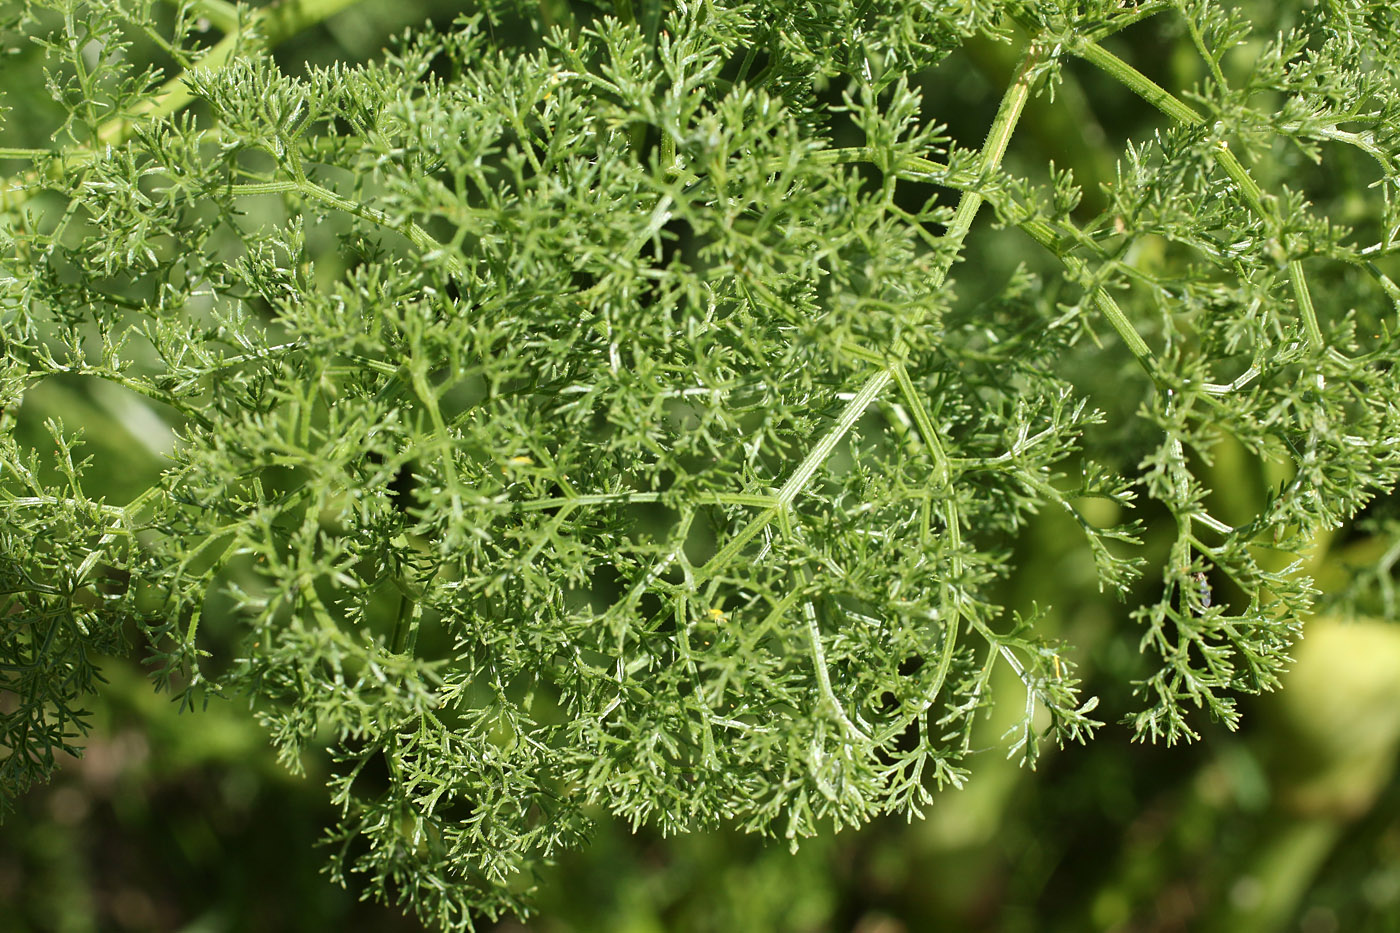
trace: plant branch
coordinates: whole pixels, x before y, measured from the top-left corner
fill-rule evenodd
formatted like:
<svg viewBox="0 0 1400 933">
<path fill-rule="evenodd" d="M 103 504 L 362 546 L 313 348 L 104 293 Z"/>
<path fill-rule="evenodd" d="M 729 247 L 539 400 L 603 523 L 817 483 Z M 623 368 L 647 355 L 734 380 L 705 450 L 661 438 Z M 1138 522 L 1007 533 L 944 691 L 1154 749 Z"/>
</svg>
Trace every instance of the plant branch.
<svg viewBox="0 0 1400 933">
<path fill-rule="evenodd" d="M 896 347 L 895 358 L 871 375 L 847 404 L 835 424 L 809 452 L 779 491 L 778 504 L 761 512 L 727 542 L 701 570 L 712 573 L 736 558 L 749 541 L 776 519 L 784 525 L 790 520 L 788 510 L 793 502 L 855 422 L 892 381 L 898 380 L 915 414 L 916 420 L 946 494 L 943 517 L 952 550 L 950 563 L 954 579 L 962 578 L 961 517 L 951 492 L 954 476 L 938 435 L 900 359 L 903 347 Z M 1036 68 L 1047 52 L 1038 41 L 1031 41 L 1015 79 L 1004 94 L 979 156 L 979 176 L 986 179 L 998 169 L 1031 90 Z M 963 192 L 953 220 L 943 237 L 949 248 L 945 259 L 935 266 L 929 285 L 932 290 L 942 286 L 984 198 L 979 192 L 968 190 Z M 933 687 L 924 698 L 925 710 L 934 703 L 950 668 L 956 646 L 960 615 L 955 585 L 945 584 L 944 642 Z M 835 706 L 838 721 L 849 730 L 854 728 L 827 685 L 823 695 Z M 820 631 L 812 631 L 815 652 L 820 650 Z M 818 679 L 826 675 L 818 662 Z"/>
<path fill-rule="evenodd" d="M 284 0 L 250 13 L 183 74 L 170 79 L 126 114 L 110 118 L 97 128 L 94 144 L 75 147 L 59 152 L 59 163 L 53 171 L 67 173 L 90 162 L 102 148 L 124 144 L 141 124 L 169 116 L 184 108 L 193 98 L 185 79 L 186 74 L 218 72 L 241 54 L 256 48 L 269 48 L 353 5 L 358 0 Z M 42 175 L 36 170 L 0 183 L 0 207 L 18 206 L 31 198 Z M 0 158 L 34 158 L 34 150 L 0 150 Z M 227 19 L 216 9 L 204 12 L 214 22 Z"/>
<path fill-rule="evenodd" d="M 279 193 L 301 193 L 334 208 L 403 235 L 428 256 L 441 256 L 451 274 L 460 275 L 464 270 L 461 260 L 413 220 L 403 225 L 395 224 L 385 212 L 346 198 L 314 181 L 302 178 L 240 184 L 232 187 L 232 193 L 239 196 L 248 196 Z"/>
<path fill-rule="evenodd" d="M 1069 51 L 1104 71 L 1177 122 L 1189 126 L 1202 126 L 1206 122 L 1203 116 L 1129 64 L 1094 42 L 1084 42 L 1071 46 Z M 1215 148 L 1215 160 L 1237 186 L 1242 197 L 1256 216 L 1268 226 L 1277 226 L 1279 220 L 1272 208 L 1264 202 L 1262 192 L 1223 139 Z M 1300 261 L 1294 260 L 1289 263 L 1289 275 L 1309 343 L 1316 349 L 1321 349 L 1325 343 Z"/>
</svg>

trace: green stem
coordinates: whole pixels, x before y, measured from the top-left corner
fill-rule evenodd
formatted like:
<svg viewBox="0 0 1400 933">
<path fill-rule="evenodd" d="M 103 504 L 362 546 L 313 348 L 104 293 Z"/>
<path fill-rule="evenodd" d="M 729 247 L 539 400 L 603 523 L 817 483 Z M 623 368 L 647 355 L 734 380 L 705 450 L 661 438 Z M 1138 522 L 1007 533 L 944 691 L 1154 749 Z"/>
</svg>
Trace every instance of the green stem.
<svg viewBox="0 0 1400 933">
<path fill-rule="evenodd" d="M 1103 288 L 1099 287 L 1094 290 L 1093 297 L 1096 304 L 1105 318 L 1119 335 L 1141 366 L 1155 381 L 1157 374 L 1154 356 L 1144 340 L 1137 332 L 1116 302 Z"/>
<path fill-rule="evenodd" d="M 74 591 L 101 559 L 105 547 L 120 537 L 133 537 L 135 530 L 132 526 L 132 520 L 144 509 L 147 504 L 162 492 L 158 487 L 152 486 L 141 493 L 124 507 L 118 525 L 105 533 L 99 540 L 97 544 L 87 555 L 77 569 L 68 585 Z"/>
<path fill-rule="evenodd" d="M 390 649 L 393 654 L 400 655 L 405 653 L 409 648 L 409 637 L 412 630 L 416 636 L 417 604 L 402 591 L 399 595 L 399 604 L 391 639 Z"/>
<path fill-rule="evenodd" d="M 1370 275 L 1377 280 L 1385 293 L 1396 305 L 1400 311 L 1400 287 L 1384 274 L 1374 262 L 1366 261 L 1363 266 Z"/>
<path fill-rule="evenodd" d="M 871 403 L 889 383 L 892 377 L 888 368 L 873 374 L 844 408 L 835 426 L 820 439 L 790 476 L 779 491 L 777 507 L 785 511 L 805 488 L 833 450 Z"/>
<path fill-rule="evenodd" d="M 776 505 L 766 508 L 738 532 L 699 570 L 700 577 L 709 577 L 738 557 L 745 545 L 776 519 L 784 527 L 790 522 L 790 508 L 855 422 L 891 382 L 898 381 L 908 401 L 947 496 L 943 505 L 943 517 L 952 552 L 950 565 L 954 581 L 962 577 L 960 514 L 951 492 L 954 476 L 940 437 L 900 359 L 904 346 L 892 347 L 894 361 L 883 365 L 871 375 L 844 408 L 833 427 L 812 448 L 781 488 Z M 981 151 L 978 176 L 984 179 L 998 170 L 1030 92 L 1034 70 L 1047 52 L 1038 41 L 1031 41 L 1014 80 L 1005 93 Z M 973 190 L 964 190 L 953 220 L 942 237 L 949 247 L 945 257 L 934 268 L 928 287 L 935 290 L 942 286 L 984 198 Z M 960 614 L 956 589 L 951 582 L 945 586 L 944 603 L 948 616 L 943 620 L 945 640 L 934 687 L 925 698 L 925 710 L 935 702 L 951 663 L 959 629 Z M 831 691 L 820 652 L 820 632 L 810 614 L 807 620 L 821 692 L 848 734 L 864 735 L 849 719 Z"/>
<path fill-rule="evenodd" d="M 1098 29 L 1087 34 L 1085 38 L 1091 41 L 1098 42 L 1105 38 L 1158 13 L 1173 9 L 1175 5 L 1167 0 L 1145 0 L 1133 8 L 1126 9 L 1115 16 Z"/>
<path fill-rule="evenodd" d="M 349 199 L 309 179 L 302 178 L 241 184 L 232 187 L 232 193 L 239 196 L 247 196 L 280 193 L 301 193 L 334 208 L 402 234 L 424 253 L 441 255 L 451 274 L 459 275 L 464 271 L 460 258 L 450 252 L 445 245 L 433 237 L 416 222 L 395 225 L 386 213 Z"/>
<path fill-rule="evenodd" d="M 1145 371 L 1155 381 L 1157 377 L 1155 356 L 1112 297 L 1101 287 L 1096 287 L 1091 294 L 1095 303 Z M 974 174 L 953 174 L 946 165 L 918 157 L 906 157 L 893 168 L 899 177 L 925 181 L 936 179 L 935 183 L 960 190 L 970 189 L 978 181 Z M 1058 245 L 1060 238 L 1050 224 L 1031 219 L 1019 222 L 1018 227 L 1038 243 L 1056 255 L 1074 274 L 1082 274 L 1086 267 L 1081 260 L 1063 255 L 1063 251 Z M 876 161 L 874 151 L 868 148 L 853 147 L 820 151 L 814 157 L 827 164 Z M 870 350 L 852 354 L 878 363 L 878 355 Z M 1088 238 L 1071 227 L 1070 233 L 1076 239 L 1084 242 Z"/>
<path fill-rule="evenodd" d="M 1089 42 L 1069 48 L 1070 52 L 1104 71 L 1142 98 L 1176 121 L 1188 125 L 1200 125 L 1206 121 L 1200 114 L 1129 64 L 1096 43 Z"/>
<path fill-rule="evenodd" d="M 1229 148 L 1226 142 L 1221 140 L 1215 152 L 1216 161 L 1236 185 L 1252 212 L 1259 218 L 1267 222 L 1274 219 L 1272 212 L 1264 202 L 1263 192 L 1250 176 L 1245 168 Z"/>
<path fill-rule="evenodd" d="M 969 172 L 954 172 L 949 166 L 923 157 L 905 156 L 887 169 L 900 178 L 916 181 L 927 182 L 958 190 L 965 190 L 978 184 L 978 174 Z M 845 147 L 820 150 L 807 156 L 812 163 L 824 165 L 856 163 L 867 163 L 880 166 L 879 154 L 875 149 L 868 147 Z M 775 159 L 771 164 L 773 171 L 782 170 L 783 162 Z"/>
<path fill-rule="evenodd" d="M 924 404 L 902 361 L 897 361 L 888 366 L 910 409 L 915 424 L 923 438 L 934 467 L 934 481 L 942 488 L 947 488 L 950 484 L 952 476 L 952 469 L 938 432 L 935 428 Z"/>
<path fill-rule="evenodd" d="M 1045 50 L 1040 47 L 1038 40 L 1032 40 L 1014 80 L 1005 93 L 983 145 L 979 159 L 979 176 L 985 178 L 996 172 L 1000 165 L 1030 93 L 1032 80 L 1031 73 L 1044 57 Z M 932 288 L 941 287 L 984 200 L 984 196 L 975 190 L 966 190 L 962 194 L 953 219 L 944 235 L 951 249 L 934 269 Z"/>
<path fill-rule="evenodd" d="M 270 47 L 336 14 L 358 0 L 285 0 L 250 13 L 236 31 L 228 33 L 183 74 L 170 79 L 150 97 L 137 104 L 129 113 L 107 120 L 97 128 L 94 144 L 63 151 L 60 171 L 69 171 L 90 161 L 106 146 L 118 146 L 128 140 L 139 125 L 166 117 L 180 110 L 194 98 L 184 80 L 188 74 L 202 74 L 219 71 L 240 55 L 254 49 Z M 32 172 L 0 184 L 0 206 L 18 206 L 31 198 L 40 174 Z M 249 37 L 255 33 L 256 41 Z"/>
<path fill-rule="evenodd" d="M 675 171 L 676 161 L 676 141 L 673 133 L 663 129 L 661 135 L 661 168 L 669 175 Z"/>
<path fill-rule="evenodd" d="M 1324 347 L 1324 339 L 1306 280 L 1302 270 L 1301 261 L 1294 259 L 1289 262 L 1288 270 L 1290 279 L 1300 311 L 1309 342 L 1315 348 Z"/>
<path fill-rule="evenodd" d="M 225 0 L 197 0 L 193 5 L 196 14 L 209 22 L 213 27 L 226 34 L 237 29 L 239 25 L 240 17 L 238 6 Z"/>
<path fill-rule="evenodd" d="M 758 48 L 757 44 L 751 44 L 746 52 L 745 57 L 737 74 L 733 82 L 736 86 L 742 84 L 746 79 L 750 71 L 757 54 Z"/>
<path fill-rule="evenodd" d="M 871 737 L 856 725 L 847 713 L 832 687 L 815 604 L 813 600 L 805 600 L 803 609 L 812 661 L 818 685 L 818 690 L 847 736 L 853 740 L 868 743 Z M 785 508 L 778 516 L 781 533 L 789 539 L 793 536 L 789 513 Z M 810 575 L 805 567 L 797 571 L 802 583 L 801 590 L 809 590 L 811 585 Z"/>
<path fill-rule="evenodd" d="M 1071 52 L 1104 71 L 1177 122 L 1189 126 L 1202 126 L 1206 121 L 1202 115 L 1124 61 L 1094 42 L 1085 42 L 1071 47 Z M 1279 222 L 1276 214 L 1264 200 L 1262 191 L 1249 175 L 1247 170 L 1222 139 L 1214 151 L 1217 162 L 1236 185 L 1252 212 L 1268 227 L 1276 228 Z M 1288 272 L 1309 343 L 1316 349 L 1324 347 L 1324 339 L 1300 261 L 1294 260 L 1289 263 Z"/>
<path fill-rule="evenodd" d="M 897 361 L 890 366 L 890 370 L 910 410 L 917 429 L 934 464 L 934 480 L 945 495 L 943 516 L 951 555 L 950 564 L 954 581 L 963 576 L 960 517 L 953 494 L 953 470 L 940 436 L 903 362 Z M 946 579 L 941 582 L 941 605 L 947 608 L 950 614 L 938 663 L 926 697 L 930 705 L 940 695 L 953 661 L 957 640 L 957 624 L 961 615 L 958 596 L 953 580 Z"/>
<path fill-rule="evenodd" d="M 460 487 L 454 456 L 456 447 L 441 412 L 435 390 L 427 381 L 426 365 L 416 365 L 411 370 L 411 385 L 418 398 L 428 413 L 442 457 L 442 466 L 449 493 L 454 527 L 461 527 L 463 512 Z"/>
<path fill-rule="evenodd" d="M 0 159 L 28 160 L 32 160 L 40 158 L 49 154 L 50 150 L 42 149 L 10 148 L 0 147 Z"/>
<path fill-rule="evenodd" d="M 613 493 L 600 493 L 569 496 L 556 496 L 509 503 L 512 511 L 521 512 L 541 511 L 556 508 L 597 505 L 650 503 L 664 501 L 666 493 L 657 492 L 630 491 Z M 778 503 L 775 496 L 762 494 L 717 492 L 700 498 L 701 504 L 729 505 L 764 508 L 772 508 Z"/>
<path fill-rule="evenodd" d="M 1106 191 L 1117 173 L 1115 153 L 1107 146 L 1083 144 L 1092 136 L 1107 137 L 1090 103 L 1089 97 L 1074 74 L 1067 69 L 1061 72 L 1053 100 L 1026 112 L 1020 132 L 1034 137 L 1034 146 L 1042 156 L 1049 157 L 1059 168 L 1071 170 L 1081 190 L 1083 209 L 1092 214 L 1100 213 L 1107 205 Z M 1006 43 L 987 37 L 974 37 L 964 44 L 963 49 L 972 65 L 996 86 L 1001 86 L 1009 79 L 1016 65 L 1016 50 Z"/>
<path fill-rule="evenodd" d="M 30 366 L 46 375 L 64 374 L 92 376 L 120 386 L 154 401 L 164 404 L 179 412 L 188 419 L 206 430 L 212 430 L 213 424 L 207 416 L 181 399 L 138 379 L 133 378 L 110 368 L 58 364 L 50 359 L 39 357 L 30 360 Z"/>
<path fill-rule="evenodd" d="M 1183 14 L 1185 21 L 1193 42 L 1198 52 L 1207 65 L 1218 86 L 1223 90 L 1227 88 L 1227 83 L 1216 59 L 1210 55 L 1200 31 L 1194 19 L 1189 15 Z"/>
<path fill-rule="evenodd" d="M 1094 302 L 1142 367 L 1153 380 L 1157 382 L 1157 368 L 1154 354 L 1111 295 L 1102 286 L 1095 286 L 1091 293 Z M 1029 221 L 1019 225 L 1022 230 L 1043 246 L 1055 254 L 1073 275 L 1083 277 L 1086 269 L 1086 264 L 1076 257 L 1064 255 L 1062 250 L 1057 248 L 1058 237 L 1049 225 L 1038 221 Z M 1080 239 L 1084 237 L 1072 229 L 1073 233 Z"/>
</svg>

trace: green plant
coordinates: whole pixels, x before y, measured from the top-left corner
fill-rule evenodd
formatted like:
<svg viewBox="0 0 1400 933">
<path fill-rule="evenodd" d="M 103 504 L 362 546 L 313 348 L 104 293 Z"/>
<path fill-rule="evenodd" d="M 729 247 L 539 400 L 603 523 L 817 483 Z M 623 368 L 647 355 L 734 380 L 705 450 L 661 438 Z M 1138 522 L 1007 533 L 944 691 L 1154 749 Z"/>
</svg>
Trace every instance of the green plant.
<svg viewBox="0 0 1400 933">
<path fill-rule="evenodd" d="M 248 695 L 288 768 L 328 747 L 342 820 L 330 833 L 332 870 L 448 929 L 527 905 L 530 874 L 606 812 L 671 833 L 724 823 L 793 840 L 888 813 L 917 815 L 935 788 L 962 782 L 977 714 L 994 701 L 1024 706 L 1006 745 L 1033 766 L 1043 741 L 1085 740 L 1100 724 L 1053 624 L 995 601 L 1031 516 L 1048 509 L 1072 515 L 1102 591 L 1124 599 L 1120 622 L 1141 640 L 1128 718 L 1140 739 L 1193 739 L 1198 714 L 1236 724 L 1236 695 L 1272 689 L 1314 593 L 1297 560 L 1397 481 L 1393 268 L 1400 226 L 1400 16 L 1389 2 L 1321 2 L 1269 40 L 1256 38 L 1248 15 L 1204 2 L 748 3 L 493 4 L 448 28 L 411 31 L 378 63 L 283 71 L 264 49 L 348 4 L 308 0 L 254 12 L 211 1 L 173 8 L 146 3 L 33 2 L 6 17 L 11 95 L 49 90 L 47 110 L 6 116 L 0 247 L 1 434 L 0 687 L 5 693 L 0 799 L 11 798 L 76 747 L 100 652 L 142 651 L 157 683 L 196 707 L 216 691 Z M 1072 59 L 1093 64 L 1161 115 L 1089 194 L 1044 156 L 1002 166 L 1025 108 L 1049 107 Z M 923 116 L 917 77 L 960 48 L 1017 48 L 1019 57 L 981 149 L 959 145 Z M 63 381 L 102 389 L 126 417 L 173 425 L 168 451 L 85 456 L 79 431 L 22 417 L 29 394 Z M 1174 95 L 1107 48 L 1115 34 L 1154 17 L 1172 17 L 1204 62 L 1205 79 Z M 1024 261 L 1007 275 L 950 280 L 983 203 Z M 1292 176 L 1322 162 L 1372 185 L 1341 223 L 1315 210 Z M 1211 470 L 1231 455 L 1255 494 L 1217 503 Z M 991 688 L 1004 664 L 1021 692 Z"/>
</svg>

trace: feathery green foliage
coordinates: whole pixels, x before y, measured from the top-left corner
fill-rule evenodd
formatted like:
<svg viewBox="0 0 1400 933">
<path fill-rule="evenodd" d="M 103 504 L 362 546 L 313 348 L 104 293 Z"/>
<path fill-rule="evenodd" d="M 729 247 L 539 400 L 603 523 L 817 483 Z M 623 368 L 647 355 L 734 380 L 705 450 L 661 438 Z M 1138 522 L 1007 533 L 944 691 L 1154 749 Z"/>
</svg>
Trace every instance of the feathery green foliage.
<svg viewBox="0 0 1400 933">
<path fill-rule="evenodd" d="M 1030 515 L 1064 509 L 1142 654 L 1134 708 L 1112 710 L 1146 740 L 1192 739 L 1199 715 L 1235 723 L 1237 695 L 1274 688 L 1313 592 L 1296 559 L 1398 479 L 1394 268 L 1400 230 L 1400 16 L 1391 3 L 1329 0 L 1307 8 L 1290 31 L 1261 36 L 1245 14 L 1203 1 L 753 2 L 730 0 L 561 5 L 497 2 L 445 29 L 412 30 L 376 63 L 283 71 L 266 48 L 347 4 L 312 0 L 267 9 L 37 0 L 4 15 L 7 101 L 45 87 L 48 110 L 4 113 L 0 149 L 0 408 L 0 689 L 4 694 L 0 802 L 45 776 L 80 740 L 100 652 L 149 656 L 155 682 L 197 708 L 213 692 L 248 696 L 288 768 L 327 747 L 342 821 L 330 832 L 332 868 L 448 930 L 527 905 L 531 872 L 563 847 L 581 844 L 601 810 L 673 833 L 724 823 L 793 840 L 888 813 L 916 815 L 938 787 L 961 784 L 979 711 L 995 702 L 1025 707 L 1005 746 L 1032 766 L 1043 743 L 1088 739 L 1100 724 L 1064 644 L 994 600 Z M 1049 105 L 1071 59 L 1093 64 L 1134 94 L 1155 121 L 1093 193 L 1051 163 L 1013 174 L 1002 161 L 1024 111 Z M 86 454 L 79 432 L 16 417 L 27 392 L 61 379 L 99 381 L 175 430 L 168 452 L 111 463 Z M 994 43 L 1021 56 L 984 141 L 954 140 L 922 106 L 919 76 L 967 43 Z M 1108 49 L 1119 31 L 1158 17 L 1185 31 L 1211 77 L 1168 91 Z M 959 263 L 981 205 L 1044 260 L 996 282 Z M 1290 173 L 1301 157 L 1365 180 L 1345 224 L 1315 209 Z M 1261 489 L 1263 507 L 1229 515 L 1211 505 L 1210 467 L 1223 449 L 1239 450 Z M 86 493 L 94 473 L 125 475 L 134 493 L 121 502 Z M 239 629 L 237 656 L 212 653 L 202 623 Z M 1017 673 L 1020 694 L 990 689 L 999 664 Z M 538 41 L 509 47 L 508 19 Z M 1150 558 L 1150 534 L 1167 535 L 1167 559 Z"/>
</svg>

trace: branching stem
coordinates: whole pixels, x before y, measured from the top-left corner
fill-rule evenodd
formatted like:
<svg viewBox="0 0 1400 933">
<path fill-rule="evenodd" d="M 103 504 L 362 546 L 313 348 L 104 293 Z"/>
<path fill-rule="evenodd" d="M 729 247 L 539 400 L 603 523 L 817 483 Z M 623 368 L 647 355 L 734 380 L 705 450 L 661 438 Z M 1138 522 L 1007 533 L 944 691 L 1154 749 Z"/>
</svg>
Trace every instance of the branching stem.
<svg viewBox="0 0 1400 933">
<path fill-rule="evenodd" d="M 1084 42 L 1071 47 L 1071 52 L 1104 71 L 1177 122 L 1189 126 L 1201 126 L 1206 122 L 1203 116 L 1129 64 L 1094 42 Z M 1263 193 L 1225 141 L 1221 139 L 1214 152 L 1217 163 L 1236 185 L 1243 199 L 1255 215 L 1269 228 L 1277 227 L 1278 219 L 1272 207 L 1264 201 Z M 1288 272 L 1308 341 L 1314 349 L 1322 349 L 1325 343 L 1301 264 L 1297 259 L 1289 261 Z"/>
<path fill-rule="evenodd" d="M 419 225 L 411 221 L 405 224 L 395 224 L 385 212 L 346 198 L 320 184 L 304 178 L 239 184 L 232 187 L 232 193 L 239 196 L 249 196 L 280 193 L 299 193 L 339 210 L 401 234 L 427 255 L 441 257 L 453 275 L 460 275 L 464 269 L 461 260 Z"/>
<path fill-rule="evenodd" d="M 868 406 L 892 381 L 899 380 L 925 441 L 946 494 L 943 518 L 951 542 L 951 571 L 955 581 L 963 575 L 960 540 L 961 517 L 951 490 L 954 477 L 939 437 L 900 359 L 904 347 L 895 347 L 892 361 L 871 374 L 839 415 L 836 423 L 811 449 L 781 488 L 777 504 L 758 514 L 714 555 L 701 571 L 701 576 L 712 575 L 737 557 L 750 540 L 773 521 L 788 522 L 790 505 L 808 484 Z M 1004 95 L 978 158 L 979 176 L 984 179 L 997 172 L 1029 95 L 1037 68 L 1048 52 L 1039 41 L 1031 41 L 1013 82 Z M 975 190 L 964 190 L 953 219 L 943 236 L 948 248 L 930 276 L 929 289 L 941 288 L 985 197 Z M 949 616 L 943 620 L 945 636 L 934 687 L 924 699 L 931 706 L 951 665 L 956 645 L 960 616 L 955 583 L 945 583 L 944 607 Z M 811 630 L 818 679 L 828 703 L 833 703 L 843 727 L 855 728 L 830 692 L 820 642 L 820 630 Z M 816 625 L 813 616 L 808 616 L 809 627 Z"/>
<path fill-rule="evenodd" d="M 170 79 L 128 113 L 108 119 L 97 128 L 94 144 L 72 148 L 61 153 L 57 171 L 69 172 L 89 162 L 104 148 L 123 144 L 141 124 L 169 116 L 184 108 L 193 98 L 185 79 L 187 74 L 217 72 L 248 50 L 271 47 L 353 5 L 358 0 L 284 0 L 251 12 L 183 74 Z M 0 207 L 11 207 L 26 203 L 36 192 L 39 172 L 29 172 L 22 176 L 0 182 Z M 0 157 L 34 157 L 32 149 L 0 152 Z M 211 21 L 226 25 L 227 16 L 217 16 L 217 10 L 207 14 Z"/>
</svg>

